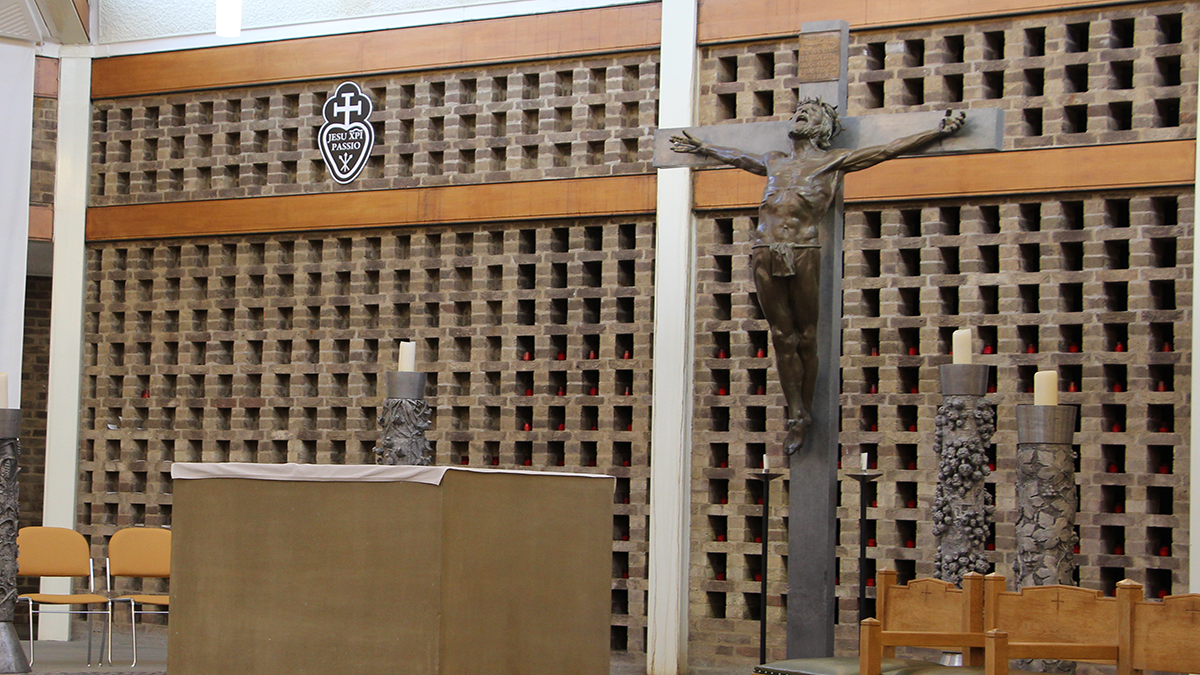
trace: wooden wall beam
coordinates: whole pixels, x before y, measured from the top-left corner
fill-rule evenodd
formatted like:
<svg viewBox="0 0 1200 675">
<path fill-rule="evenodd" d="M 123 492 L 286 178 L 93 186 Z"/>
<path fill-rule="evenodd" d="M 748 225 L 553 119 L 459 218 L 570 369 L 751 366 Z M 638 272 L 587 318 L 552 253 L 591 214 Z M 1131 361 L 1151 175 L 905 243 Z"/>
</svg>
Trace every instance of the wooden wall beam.
<svg viewBox="0 0 1200 675">
<path fill-rule="evenodd" d="M 802 23 L 838 19 L 849 21 L 852 30 L 891 26 L 959 21 L 997 16 L 1077 9 L 1104 5 L 1130 4 L 1128 0 L 1018 0 L 846 0 L 836 3 L 802 2 L 794 0 L 700 0 L 698 38 L 700 44 L 761 39 L 798 34 Z"/>
<path fill-rule="evenodd" d="M 94 99 L 341 77 L 360 77 L 378 73 L 464 67 L 481 64 L 559 58 L 576 55 L 657 49 L 660 37 L 661 4 L 649 3 L 576 11 L 413 27 L 366 33 L 360 33 L 182 51 L 132 55 L 96 59 L 93 63 L 92 94 Z"/>
<path fill-rule="evenodd" d="M 846 177 L 845 196 L 848 202 L 913 201 L 997 195 L 1107 190 L 1193 184 L 1195 180 L 1195 140 L 1043 149 L 983 154 L 899 158 Z M 731 168 L 696 172 L 695 180 L 696 210 L 712 210 L 753 207 L 760 204 L 765 178 Z"/>
<path fill-rule="evenodd" d="M 203 236 L 415 225 L 616 216 L 654 213 L 656 178 L 652 175 L 627 176 L 425 188 L 100 207 L 88 210 L 87 237 L 90 241 Z M 901 158 L 846 177 L 846 199 L 851 202 L 914 201 L 1003 195 L 1126 189 L 1194 184 L 1195 141 L 1164 142 L 1032 150 L 985 154 Z M 695 208 L 700 211 L 749 208 L 759 205 L 765 179 L 740 170 L 720 169 L 695 172 Z"/>
<path fill-rule="evenodd" d="M 90 241 L 206 236 L 415 225 L 616 216 L 654 213 L 657 182 L 652 174 L 631 176 L 371 191 L 101 207 L 88 209 L 86 238 Z"/>
</svg>

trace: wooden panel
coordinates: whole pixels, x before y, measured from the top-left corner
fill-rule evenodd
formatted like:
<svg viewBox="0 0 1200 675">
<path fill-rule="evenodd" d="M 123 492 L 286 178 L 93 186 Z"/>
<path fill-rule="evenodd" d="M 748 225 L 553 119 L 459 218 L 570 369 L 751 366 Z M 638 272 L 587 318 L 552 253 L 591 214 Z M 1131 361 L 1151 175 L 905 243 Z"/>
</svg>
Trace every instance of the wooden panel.
<svg viewBox="0 0 1200 675">
<path fill-rule="evenodd" d="M 105 98 L 278 82 L 366 75 L 373 73 L 469 66 L 473 64 L 556 58 L 579 54 L 658 49 L 662 6 L 652 3 L 578 11 L 406 28 L 384 31 L 181 51 L 113 57 L 93 60 L 92 98 Z"/>
<path fill-rule="evenodd" d="M 467 222 L 489 222 L 652 213 L 655 209 L 656 180 L 652 175 L 360 192 L 106 207 L 88 209 L 87 239 L 91 241 L 217 235 Z"/>
<path fill-rule="evenodd" d="M 911 581 L 907 586 L 899 586 L 889 589 L 884 622 L 886 633 L 905 631 L 945 632 L 960 629 L 962 623 L 963 591 L 956 589 L 953 584 L 935 579 L 919 579 Z"/>
<path fill-rule="evenodd" d="M 55 58 L 39 57 L 35 61 L 34 95 L 40 97 L 57 98 L 59 87 L 59 60 Z"/>
<path fill-rule="evenodd" d="M 1161 602 L 1135 602 L 1133 609 L 1132 667 L 1136 669 L 1155 670 L 1174 672 L 1200 672 L 1200 652 L 1197 648 L 1200 643 L 1200 594 L 1170 595 Z"/>
<path fill-rule="evenodd" d="M 36 205 L 31 205 L 29 219 L 29 238 L 33 240 L 39 240 L 52 241 L 53 237 L 53 220 L 54 212 L 52 206 Z"/>
<path fill-rule="evenodd" d="M 1195 181 L 1195 141 L 1162 142 L 1020 151 L 987 154 L 900 158 L 846 177 L 845 196 L 851 202 L 918 200 L 993 195 L 1112 189 L 1191 184 Z M 695 181 L 696 209 L 703 210 L 750 207 L 760 204 L 765 179 L 740 170 L 722 169 L 697 172 Z"/>
<path fill-rule="evenodd" d="M 926 0 L 921 2 L 894 0 L 847 0 L 835 3 L 797 2 L 793 0 L 700 0 L 698 38 L 701 44 L 799 34 L 801 23 L 837 19 L 849 21 L 852 29 L 872 28 L 897 25 L 951 21 L 992 16 L 1062 10 L 1111 4 L 1125 4 L 1114 0 Z"/>
<path fill-rule="evenodd" d="M 1080 645 L 1107 645 L 1115 650 L 1118 638 L 1118 607 L 1115 598 L 1104 597 L 1100 591 L 1066 586 L 1025 587 L 1018 593 L 1001 592 L 996 596 L 994 625 L 987 628 L 1001 630 L 1008 634 L 1011 658 L 1030 658 L 1037 643 L 1050 649 L 1056 643 Z M 1062 650 L 1051 656 L 1048 652 L 1041 658 L 1071 658 Z M 1095 658 L 1110 658 L 1099 654 Z M 1032 647 L 1023 643 L 1036 643 Z"/>
</svg>

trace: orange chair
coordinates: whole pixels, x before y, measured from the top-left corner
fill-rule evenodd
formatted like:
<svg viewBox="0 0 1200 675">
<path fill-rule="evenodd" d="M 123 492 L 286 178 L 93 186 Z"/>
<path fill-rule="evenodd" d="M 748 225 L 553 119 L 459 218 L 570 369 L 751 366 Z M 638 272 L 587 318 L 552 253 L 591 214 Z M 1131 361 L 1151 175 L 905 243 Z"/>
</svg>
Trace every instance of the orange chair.
<svg viewBox="0 0 1200 675">
<path fill-rule="evenodd" d="M 92 615 L 103 615 L 110 626 L 111 619 L 111 602 L 107 597 L 95 593 L 94 578 L 94 566 L 87 541 L 82 534 L 70 529 L 54 527 L 26 527 L 19 530 L 17 539 L 18 549 L 18 575 L 34 577 L 88 577 L 88 592 L 77 594 L 46 594 L 38 593 L 21 595 L 18 599 L 28 604 L 30 633 L 30 666 L 35 660 L 34 615 L 44 613 L 40 608 L 46 605 L 66 606 L 68 614 L 88 615 L 88 665 L 92 666 Z M 106 633 L 102 633 L 102 643 L 96 665 L 102 665 Z M 81 606 L 88 609 L 72 610 L 72 606 Z M 103 605 L 103 610 L 89 608 Z"/>
<path fill-rule="evenodd" d="M 1125 579 L 1117 587 L 1118 598 L 1128 593 L 1130 606 L 1129 619 L 1122 627 L 1120 656 L 1118 662 L 1118 675 L 1140 675 L 1145 670 L 1188 673 L 1200 673 L 1200 594 L 1171 595 L 1159 602 L 1144 600 L 1141 584 Z"/>
<path fill-rule="evenodd" d="M 115 589 L 113 577 L 149 578 L 170 578 L 171 531 L 166 529 L 138 527 L 119 530 L 113 536 L 109 544 L 109 553 L 107 563 L 108 583 L 109 589 Z M 169 609 L 153 610 L 144 609 L 146 605 L 167 608 L 169 604 L 169 595 L 142 594 L 126 594 L 113 599 L 114 603 L 129 602 L 130 612 L 133 659 L 131 666 L 136 666 L 137 658 L 136 622 L 137 615 L 156 614 L 169 614 Z M 110 622 L 108 645 L 108 661 L 112 664 L 111 650 L 112 646 Z"/>
</svg>

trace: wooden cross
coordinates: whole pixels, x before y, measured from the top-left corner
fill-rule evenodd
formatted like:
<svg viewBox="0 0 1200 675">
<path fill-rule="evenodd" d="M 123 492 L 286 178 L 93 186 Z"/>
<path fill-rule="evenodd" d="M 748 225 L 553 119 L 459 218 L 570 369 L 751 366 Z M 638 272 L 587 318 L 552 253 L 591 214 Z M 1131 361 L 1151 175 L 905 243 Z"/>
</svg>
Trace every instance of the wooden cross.
<svg viewBox="0 0 1200 675">
<path fill-rule="evenodd" d="M 836 507 L 840 380 L 839 374 L 842 283 L 842 191 L 840 185 L 820 229 L 820 274 L 817 377 L 811 412 L 813 420 L 802 449 L 791 456 L 789 539 L 788 658 L 832 656 L 836 607 L 835 587 Z M 799 99 L 817 98 L 846 111 L 848 24 L 842 20 L 803 24 L 799 41 Z M 937 111 L 840 118 L 844 130 L 833 139 L 833 148 L 856 149 L 886 144 L 896 138 L 937 128 L 943 115 Z M 705 142 L 761 155 L 773 151 L 791 153 L 792 143 L 788 136 L 792 121 L 716 125 L 685 129 L 691 136 Z M 1003 136 L 1003 111 L 996 109 L 968 110 L 965 126 L 957 133 L 925 147 L 923 154 L 963 153 L 1000 150 Z M 655 139 L 655 165 L 660 168 L 716 166 L 717 160 L 673 151 L 670 138 L 684 130 L 659 129 Z"/>
</svg>

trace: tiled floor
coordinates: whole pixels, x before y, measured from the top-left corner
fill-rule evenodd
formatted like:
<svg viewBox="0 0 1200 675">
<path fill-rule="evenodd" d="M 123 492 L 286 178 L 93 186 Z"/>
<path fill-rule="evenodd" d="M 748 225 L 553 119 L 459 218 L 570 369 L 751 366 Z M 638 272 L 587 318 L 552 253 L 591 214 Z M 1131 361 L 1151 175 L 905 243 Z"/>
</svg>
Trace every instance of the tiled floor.
<svg viewBox="0 0 1200 675">
<path fill-rule="evenodd" d="M 165 674 L 167 663 L 166 635 L 138 633 L 138 662 L 136 667 L 130 667 L 132 652 L 129 634 L 114 634 L 112 656 L 116 665 L 108 665 L 87 667 L 87 641 L 79 639 L 68 642 L 39 641 L 36 647 L 36 659 L 32 672 L 38 675 L 82 675 L 92 673 L 113 673 L 147 675 Z M 93 646 L 93 660 L 100 649 L 98 640 Z M 21 646 L 28 651 L 28 643 L 24 642 Z"/>
</svg>

